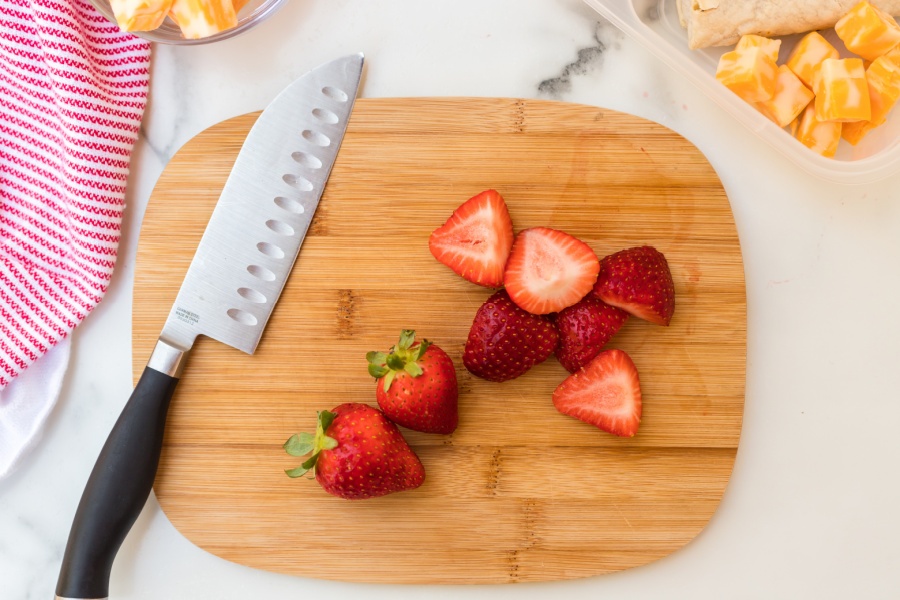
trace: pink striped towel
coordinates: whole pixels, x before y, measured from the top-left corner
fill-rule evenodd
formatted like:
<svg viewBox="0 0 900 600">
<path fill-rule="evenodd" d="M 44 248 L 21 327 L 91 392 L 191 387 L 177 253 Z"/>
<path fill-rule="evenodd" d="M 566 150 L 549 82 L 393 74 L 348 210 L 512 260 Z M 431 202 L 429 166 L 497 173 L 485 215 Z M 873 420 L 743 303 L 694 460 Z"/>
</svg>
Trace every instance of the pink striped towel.
<svg viewBox="0 0 900 600">
<path fill-rule="evenodd" d="M 85 0 L 0 0 L 0 244 L 0 390 L 72 331 L 99 302 L 107 289 L 116 259 L 131 152 L 138 133 L 147 98 L 150 54 L 149 44 L 129 34 L 122 33 Z M 0 421 L 3 417 L 4 393 L 0 398 Z"/>
</svg>

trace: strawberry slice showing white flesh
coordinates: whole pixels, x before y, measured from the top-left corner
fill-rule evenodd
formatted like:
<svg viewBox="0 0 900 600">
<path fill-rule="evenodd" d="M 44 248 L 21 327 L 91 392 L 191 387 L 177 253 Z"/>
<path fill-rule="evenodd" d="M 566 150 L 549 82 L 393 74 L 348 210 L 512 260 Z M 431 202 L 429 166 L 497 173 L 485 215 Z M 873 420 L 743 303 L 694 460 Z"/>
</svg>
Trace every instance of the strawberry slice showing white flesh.
<svg viewBox="0 0 900 600">
<path fill-rule="evenodd" d="M 562 231 L 544 227 L 534 227 L 520 232 L 516 238 L 506 268 L 504 283 L 511 299 L 520 307 L 533 314 L 547 314 L 559 311 L 576 303 L 592 290 L 599 271 L 599 260 L 593 251 L 586 243 Z"/>
<path fill-rule="evenodd" d="M 429 249 L 436 259 L 467 280 L 482 286 L 496 288 L 503 285 L 503 273 L 513 242 L 514 235 L 512 223 L 506 203 L 496 190 L 487 190 L 468 200 L 456 209 L 446 223 L 434 231 L 429 238 Z"/>
<path fill-rule="evenodd" d="M 632 360 L 624 351 L 613 349 L 603 351 L 579 371 L 565 379 L 553 392 L 553 403 L 559 412 L 595 426 L 606 432 L 622 437 L 632 437 L 638 432 L 642 414 L 642 398 L 637 370 Z"/>
</svg>

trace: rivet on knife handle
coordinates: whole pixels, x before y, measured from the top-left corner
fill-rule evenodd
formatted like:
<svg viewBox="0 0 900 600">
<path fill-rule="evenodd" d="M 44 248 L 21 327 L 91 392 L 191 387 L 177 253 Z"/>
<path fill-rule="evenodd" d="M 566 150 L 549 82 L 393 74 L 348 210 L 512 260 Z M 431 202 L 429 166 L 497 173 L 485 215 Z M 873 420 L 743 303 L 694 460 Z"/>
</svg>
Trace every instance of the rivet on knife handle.
<svg viewBox="0 0 900 600">
<path fill-rule="evenodd" d="M 211 217 L 148 364 L 98 457 L 77 509 L 62 564 L 56 592 L 58 598 L 69 600 L 105 599 L 108 595 L 109 578 L 115 555 L 149 496 L 159 463 L 168 406 L 196 337 L 203 334 L 252 355 L 290 272 L 321 197 L 345 133 L 361 78 L 364 56 L 357 54 L 335 60 L 311 71 L 290 85 L 264 110 L 249 133 Z"/>
</svg>

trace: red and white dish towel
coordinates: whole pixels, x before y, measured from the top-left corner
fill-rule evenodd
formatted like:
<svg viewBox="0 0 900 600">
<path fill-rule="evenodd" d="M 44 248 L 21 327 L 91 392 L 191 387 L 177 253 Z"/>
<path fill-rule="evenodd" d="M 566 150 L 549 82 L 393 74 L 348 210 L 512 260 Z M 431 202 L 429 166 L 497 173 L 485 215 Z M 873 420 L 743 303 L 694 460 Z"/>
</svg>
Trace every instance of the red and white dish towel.
<svg viewBox="0 0 900 600">
<path fill-rule="evenodd" d="M 103 297 L 111 278 L 118 247 L 130 158 L 147 100 L 150 57 L 149 43 L 121 32 L 85 0 L 0 0 L 0 478 L 9 471 L 24 449 L 30 445 L 57 398 L 68 357 L 67 337 Z"/>
</svg>

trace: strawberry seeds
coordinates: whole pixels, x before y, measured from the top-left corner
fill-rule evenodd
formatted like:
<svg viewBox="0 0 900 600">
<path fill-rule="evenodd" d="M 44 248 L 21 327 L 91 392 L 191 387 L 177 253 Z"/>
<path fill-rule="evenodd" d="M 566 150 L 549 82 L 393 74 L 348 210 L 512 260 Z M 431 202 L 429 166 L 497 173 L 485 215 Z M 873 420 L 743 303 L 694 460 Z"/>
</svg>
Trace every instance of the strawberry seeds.
<svg viewBox="0 0 900 600">
<path fill-rule="evenodd" d="M 634 437 L 640 425 L 643 402 L 636 365 L 623 350 L 605 348 L 630 317 L 668 327 L 675 310 L 675 288 L 665 256 L 650 245 L 628 248 L 600 259 L 587 243 L 565 232 L 547 227 L 530 227 L 515 234 L 508 207 L 498 191 L 488 189 L 464 202 L 428 238 L 431 255 L 458 275 L 479 286 L 498 289 L 476 310 L 462 356 L 463 366 L 474 376 L 497 383 L 520 377 L 553 354 L 570 374 L 557 386 L 550 399 L 558 411 L 620 437 Z M 405 330 L 389 352 L 372 351 L 366 355 L 369 374 L 375 378 L 377 408 L 354 402 L 319 413 L 316 434 L 295 434 L 283 446 L 291 456 L 310 456 L 298 467 L 285 472 L 296 478 L 312 470 L 325 491 L 346 499 L 370 498 L 416 488 L 423 483 L 426 472 L 396 425 L 424 433 L 451 434 L 458 426 L 458 387 L 453 360 L 444 350 L 426 339 L 416 343 L 414 330 Z"/>
</svg>

